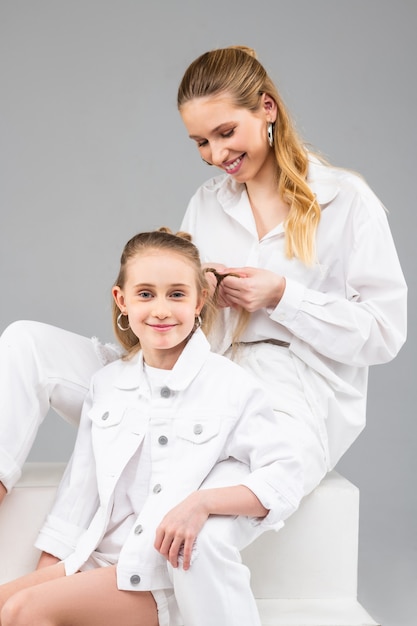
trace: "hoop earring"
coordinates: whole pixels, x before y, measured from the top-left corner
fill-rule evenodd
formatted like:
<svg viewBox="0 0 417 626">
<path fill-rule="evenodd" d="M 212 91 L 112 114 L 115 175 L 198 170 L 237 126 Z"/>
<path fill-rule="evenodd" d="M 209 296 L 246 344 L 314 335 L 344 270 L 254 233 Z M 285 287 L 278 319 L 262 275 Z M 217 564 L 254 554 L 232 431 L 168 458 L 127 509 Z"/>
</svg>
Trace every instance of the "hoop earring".
<svg viewBox="0 0 417 626">
<path fill-rule="evenodd" d="M 121 320 L 124 315 L 123 313 L 120 313 L 117 318 L 116 322 L 117 326 L 121 331 L 125 332 L 129 330 L 130 328 L 129 320 L 127 318 L 127 326 L 125 327 L 124 328 L 121 324 Z"/>
<path fill-rule="evenodd" d="M 268 143 L 271 148 L 273 147 L 274 143 L 274 136 L 273 132 L 274 128 L 274 124 L 272 122 L 268 122 L 267 127 Z"/>
<path fill-rule="evenodd" d="M 198 316 L 195 316 L 195 321 L 194 330 L 196 330 L 202 326 L 202 319 L 200 315 L 196 315 Z"/>
</svg>

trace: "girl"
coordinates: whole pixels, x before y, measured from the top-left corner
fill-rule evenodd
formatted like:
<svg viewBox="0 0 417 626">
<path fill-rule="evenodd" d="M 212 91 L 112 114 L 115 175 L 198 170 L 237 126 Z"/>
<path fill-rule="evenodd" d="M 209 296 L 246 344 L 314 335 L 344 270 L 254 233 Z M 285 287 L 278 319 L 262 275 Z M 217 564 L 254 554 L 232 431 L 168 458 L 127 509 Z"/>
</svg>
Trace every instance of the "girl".
<svg viewBox="0 0 417 626">
<path fill-rule="evenodd" d="M 297 508 L 302 492 L 302 477 L 298 459 L 260 389 L 240 367 L 223 357 L 212 353 L 199 325 L 209 326 L 210 316 L 206 302 L 207 288 L 197 249 L 187 238 L 173 235 L 163 230 L 133 236 L 123 251 L 119 275 L 113 290 L 113 316 L 115 332 L 127 355 L 99 371 L 93 378 L 83 409 L 75 449 L 59 490 L 58 497 L 38 539 L 38 546 L 50 553 L 49 565 L 27 576 L 0 587 L 1 626 L 52 625 L 110 625 L 142 626 L 183 624 L 172 590 L 171 571 L 179 567 L 190 572 L 203 547 L 198 545 L 194 556 L 194 542 L 209 516 L 246 516 L 258 529 L 276 528 Z M 244 614 L 245 594 L 251 595 L 246 568 L 237 562 L 215 591 L 226 598 L 239 590 L 242 602 L 231 619 L 225 614 L 221 623 L 258 624 L 258 613 Z M 216 463 L 229 487 L 198 489 Z M 235 482 L 233 456 L 239 469 Z M 214 594 L 209 600 L 214 606 L 219 599 Z"/>
</svg>

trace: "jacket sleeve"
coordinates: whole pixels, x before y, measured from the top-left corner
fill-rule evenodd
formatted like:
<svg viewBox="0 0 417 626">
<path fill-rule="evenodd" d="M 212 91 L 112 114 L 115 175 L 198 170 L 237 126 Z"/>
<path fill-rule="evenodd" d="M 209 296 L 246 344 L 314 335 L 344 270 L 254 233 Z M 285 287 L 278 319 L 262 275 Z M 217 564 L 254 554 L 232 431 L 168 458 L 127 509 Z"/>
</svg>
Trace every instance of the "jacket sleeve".
<svg viewBox="0 0 417 626">
<path fill-rule="evenodd" d="M 269 512 L 265 518 L 253 520 L 255 524 L 261 524 L 267 529 L 279 529 L 285 520 L 297 509 L 304 494 L 304 475 L 301 454 L 297 446 L 298 437 L 295 431 L 298 427 L 296 421 L 284 414 L 277 416 L 266 401 L 264 391 L 254 386 L 249 379 L 239 387 L 242 401 L 239 419 L 231 433 L 227 450 L 228 455 L 250 466 L 250 473 L 240 482 L 251 490 Z M 241 393 L 244 387 L 245 393 Z"/>
<path fill-rule="evenodd" d="M 359 367 L 388 362 L 395 357 L 406 339 L 407 288 L 384 210 L 376 196 L 366 187 L 356 194 L 353 224 L 352 244 L 349 250 L 340 250 L 340 259 L 334 259 L 334 263 L 342 262 L 342 257 L 346 256 L 344 274 L 344 294 L 339 288 L 325 292 L 310 289 L 289 277 L 283 298 L 276 308 L 270 312 L 271 319 L 286 327 L 297 339 L 309 345 L 318 353 L 328 358 L 346 365 Z"/>
<path fill-rule="evenodd" d="M 61 559 L 66 558 L 73 550 L 78 540 L 90 523 L 98 507 L 98 497 L 94 457 L 91 441 L 91 421 L 88 416 L 88 412 L 92 404 L 92 393 L 91 389 L 84 403 L 74 450 L 59 486 L 53 506 L 41 530 L 35 543 L 36 547 Z"/>
</svg>

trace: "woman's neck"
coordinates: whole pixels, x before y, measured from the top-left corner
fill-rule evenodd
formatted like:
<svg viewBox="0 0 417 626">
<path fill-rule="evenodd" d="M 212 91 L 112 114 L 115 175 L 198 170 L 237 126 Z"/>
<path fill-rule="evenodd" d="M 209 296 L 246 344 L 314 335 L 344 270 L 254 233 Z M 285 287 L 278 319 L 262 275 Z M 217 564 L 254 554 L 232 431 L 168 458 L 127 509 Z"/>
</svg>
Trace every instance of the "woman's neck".
<svg viewBox="0 0 417 626">
<path fill-rule="evenodd" d="M 280 195 L 276 179 L 269 178 L 265 181 L 249 181 L 246 185 L 249 200 L 254 218 L 259 239 L 263 237 L 280 223 L 284 222 L 288 215 L 289 211 L 289 206 Z"/>
</svg>

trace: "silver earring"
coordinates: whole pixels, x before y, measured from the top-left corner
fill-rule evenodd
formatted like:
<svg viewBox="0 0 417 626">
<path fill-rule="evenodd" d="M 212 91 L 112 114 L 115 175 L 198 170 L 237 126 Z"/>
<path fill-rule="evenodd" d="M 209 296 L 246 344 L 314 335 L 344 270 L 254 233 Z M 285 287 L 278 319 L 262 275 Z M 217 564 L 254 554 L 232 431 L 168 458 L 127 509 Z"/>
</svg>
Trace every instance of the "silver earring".
<svg viewBox="0 0 417 626">
<path fill-rule="evenodd" d="M 195 322 L 194 329 L 196 330 L 201 327 L 202 323 L 202 319 L 200 315 L 197 315 L 195 318 Z"/>
<path fill-rule="evenodd" d="M 127 318 L 127 325 L 126 327 L 122 326 L 121 321 L 121 320 L 124 315 L 123 313 L 120 313 L 117 318 L 116 322 L 119 329 L 124 332 L 128 331 L 130 328 L 129 320 Z"/>
<path fill-rule="evenodd" d="M 267 127 L 268 142 L 270 147 L 272 148 L 274 144 L 274 136 L 273 132 L 274 128 L 274 124 L 272 122 L 268 122 Z"/>
</svg>

